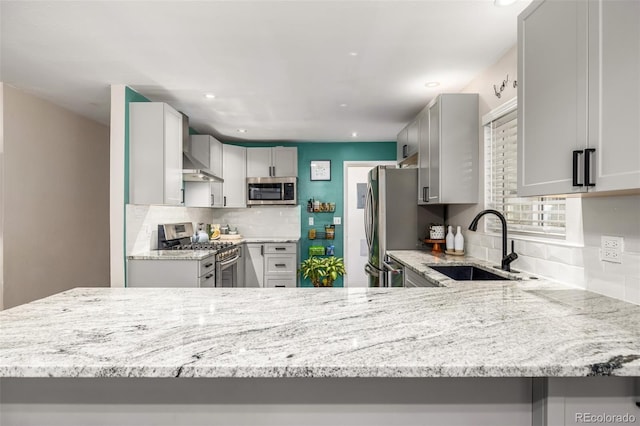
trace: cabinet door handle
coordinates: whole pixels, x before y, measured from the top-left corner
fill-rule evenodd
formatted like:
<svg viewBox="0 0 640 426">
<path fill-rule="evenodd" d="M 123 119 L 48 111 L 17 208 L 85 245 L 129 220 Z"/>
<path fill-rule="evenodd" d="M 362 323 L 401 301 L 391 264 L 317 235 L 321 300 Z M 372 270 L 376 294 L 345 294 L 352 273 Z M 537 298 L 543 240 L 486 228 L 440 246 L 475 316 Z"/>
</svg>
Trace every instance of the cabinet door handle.
<svg viewBox="0 0 640 426">
<path fill-rule="evenodd" d="M 595 148 L 587 148 L 586 150 L 585 148 L 584 167 L 584 185 L 587 186 L 596 186 L 595 182 L 591 182 L 590 176 L 591 162 L 591 154 L 595 152 Z"/>
<path fill-rule="evenodd" d="M 227 204 L 227 197 L 225 196 L 223 196 L 223 206 L 226 206 Z"/>
<path fill-rule="evenodd" d="M 402 148 L 402 154 L 403 158 L 407 158 L 408 156 L 408 146 L 406 143 Z"/>
<path fill-rule="evenodd" d="M 582 150 L 574 150 L 573 153 L 573 158 L 572 181 L 572 185 L 580 187 L 584 185 L 580 183 L 578 181 L 578 167 L 579 161 L 578 157 L 585 151 Z"/>
<path fill-rule="evenodd" d="M 185 192 L 184 188 L 181 188 L 181 199 L 182 197 L 181 204 L 184 205 L 185 203 Z"/>
<path fill-rule="evenodd" d="M 211 206 L 214 206 L 215 204 L 215 198 L 214 194 L 211 194 Z"/>
<path fill-rule="evenodd" d="M 264 245 L 261 245 L 261 255 L 264 255 Z"/>
<path fill-rule="evenodd" d="M 423 187 L 423 202 L 427 202 L 429 201 L 428 198 L 429 197 L 428 194 L 429 187 L 427 186 L 428 187 Z"/>
</svg>

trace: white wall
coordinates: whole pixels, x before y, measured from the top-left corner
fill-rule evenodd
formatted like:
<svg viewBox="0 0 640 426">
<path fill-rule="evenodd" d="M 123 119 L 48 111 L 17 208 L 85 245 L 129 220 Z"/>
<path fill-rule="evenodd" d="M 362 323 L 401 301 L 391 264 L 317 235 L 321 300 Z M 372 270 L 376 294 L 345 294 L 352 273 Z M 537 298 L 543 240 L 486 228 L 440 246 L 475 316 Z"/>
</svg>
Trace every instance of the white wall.
<svg viewBox="0 0 640 426">
<path fill-rule="evenodd" d="M 578 224 L 577 229 L 576 244 L 557 243 L 526 240 L 516 238 L 516 251 L 520 258 L 513 263 L 513 268 L 533 273 L 571 285 L 630 302 L 640 304 L 640 214 L 640 195 L 589 197 L 567 201 L 582 204 L 581 216 L 571 219 Z M 517 79 L 517 49 L 514 45 L 498 62 L 476 77 L 462 92 L 469 93 L 479 93 L 480 102 L 479 109 L 480 117 L 517 95 L 517 89 L 513 87 L 513 81 Z M 474 257 L 499 263 L 501 256 L 501 238 L 497 235 L 486 235 L 479 228 L 478 232 L 465 231 L 467 253 Z M 625 251 L 622 264 L 603 263 L 599 257 L 600 237 L 603 235 L 623 236 L 625 240 Z M 464 231 L 473 218 L 485 206 L 481 203 L 476 205 L 449 206 L 448 224 L 461 225 Z M 508 73 L 509 81 L 499 100 L 495 95 L 493 85 L 500 86 Z M 481 128 L 479 140 L 480 158 L 484 158 L 484 133 Z M 484 194 L 484 172 L 482 169 L 478 178 L 480 194 Z"/>
<path fill-rule="evenodd" d="M 237 227 L 242 236 L 249 238 L 264 237 L 277 237 L 297 239 L 300 237 L 300 206 L 287 207 L 283 206 L 261 207 L 255 207 L 244 209 L 227 209 L 193 208 L 173 206 L 145 205 L 134 205 L 128 204 L 126 208 L 126 239 L 127 255 L 140 253 L 157 248 L 157 225 L 167 223 L 190 222 L 194 224 L 194 230 L 197 223 L 218 223 L 222 225 L 228 224 L 233 228 Z"/>
<path fill-rule="evenodd" d="M 5 84 L 2 93 L 3 113 L 3 187 L 4 201 L 2 205 L 3 281 L 3 300 L 5 308 L 28 302 L 78 286 L 109 286 L 109 128 Z"/>
</svg>

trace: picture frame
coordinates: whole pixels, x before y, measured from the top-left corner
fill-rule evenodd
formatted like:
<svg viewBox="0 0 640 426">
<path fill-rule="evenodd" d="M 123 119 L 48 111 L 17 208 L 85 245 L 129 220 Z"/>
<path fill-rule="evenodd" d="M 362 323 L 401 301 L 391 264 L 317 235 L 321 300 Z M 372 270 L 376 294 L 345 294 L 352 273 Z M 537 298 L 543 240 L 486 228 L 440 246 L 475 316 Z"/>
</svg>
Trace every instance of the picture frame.
<svg viewBox="0 0 640 426">
<path fill-rule="evenodd" d="M 311 181 L 331 181 L 331 160 L 311 160 L 310 165 L 310 177 Z"/>
</svg>

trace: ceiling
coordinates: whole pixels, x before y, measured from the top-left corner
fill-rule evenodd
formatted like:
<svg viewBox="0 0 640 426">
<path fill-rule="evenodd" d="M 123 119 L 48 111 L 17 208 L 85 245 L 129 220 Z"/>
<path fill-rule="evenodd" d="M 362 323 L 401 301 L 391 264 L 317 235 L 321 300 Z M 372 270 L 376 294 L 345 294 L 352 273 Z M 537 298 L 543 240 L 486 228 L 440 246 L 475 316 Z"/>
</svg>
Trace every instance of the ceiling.
<svg viewBox="0 0 640 426">
<path fill-rule="evenodd" d="M 210 133 L 224 140 L 331 141 L 389 141 L 437 93 L 459 91 L 516 43 L 517 15 L 531 0 L 520 0 L 508 7 L 495 7 L 492 0 L 367 1 L 103 1 L 0 1 L 0 76 L 4 82 L 100 122 L 109 124 L 110 84 L 126 84 L 153 101 L 165 101 L 189 116 L 191 127 L 202 133 Z M 438 81 L 440 86 L 427 89 L 425 82 Z M 215 93 L 215 99 L 205 99 L 205 93 Z"/>
</svg>

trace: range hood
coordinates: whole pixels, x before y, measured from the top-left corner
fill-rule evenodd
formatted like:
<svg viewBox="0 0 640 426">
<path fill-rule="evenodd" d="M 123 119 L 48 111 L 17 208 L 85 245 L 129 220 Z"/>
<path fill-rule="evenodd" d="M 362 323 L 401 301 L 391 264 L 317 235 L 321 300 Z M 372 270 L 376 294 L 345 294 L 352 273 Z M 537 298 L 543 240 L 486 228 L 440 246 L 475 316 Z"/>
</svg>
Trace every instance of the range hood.
<svg viewBox="0 0 640 426">
<path fill-rule="evenodd" d="M 183 152 L 183 181 L 194 182 L 210 181 L 223 182 L 225 181 L 223 179 L 213 174 L 206 164 L 199 160 L 193 152 L 189 135 L 189 118 L 184 114 L 182 113 L 182 130 Z"/>
</svg>

